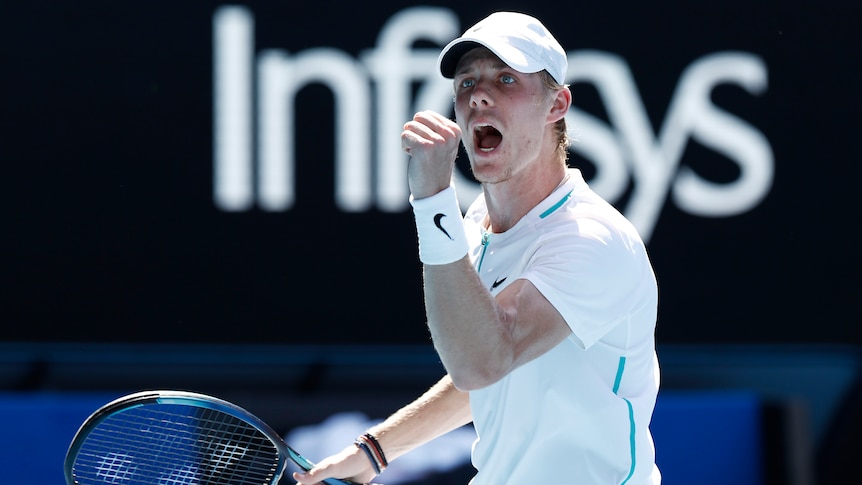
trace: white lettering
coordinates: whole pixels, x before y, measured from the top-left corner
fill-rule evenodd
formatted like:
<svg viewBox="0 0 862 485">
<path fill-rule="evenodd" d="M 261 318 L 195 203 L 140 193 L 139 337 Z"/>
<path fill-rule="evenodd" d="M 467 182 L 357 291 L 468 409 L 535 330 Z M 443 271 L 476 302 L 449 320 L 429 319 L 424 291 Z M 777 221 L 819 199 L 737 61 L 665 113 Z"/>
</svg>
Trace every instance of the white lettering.
<svg viewBox="0 0 862 485">
<path fill-rule="evenodd" d="M 669 111 L 669 118 L 660 137 L 665 160 L 679 160 L 684 147 L 683 133 L 689 133 L 692 139 L 726 156 L 739 164 L 741 175 L 732 183 L 717 184 L 701 179 L 691 168 L 683 166 L 679 169 L 672 191 L 673 201 L 682 209 L 693 214 L 711 217 L 736 215 L 752 209 L 766 196 L 772 185 L 774 167 L 772 150 L 765 136 L 746 122 L 721 110 L 710 103 L 710 95 L 713 88 L 721 83 L 731 83 L 744 87 L 751 95 L 765 92 L 767 81 L 766 66 L 760 58 L 746 53 L 723 52 L 707 56 L 696 61 L 684 72 Z"/>
<path fill-rule="evenodd" d="M 451 111 L 452 85 L 440 76 L 429 76 L 434 70 L 440 49 L 410 49 L 415 41 L 422 39 L 444 44 L 459 34 L 457 30 L 458 20 L 454 13 L 444 9 L 424 7 L 416 7 L 404 10 L 394 15 L 383 27 L 377 41 L 377 48 L 363 53 L 362 58 L 377 87 L 377 203 L 382 210 L 392 212 L 404 211 L 408 204 L 408 191 L 406 181 L 407 157 L 401 149 L 400 134 L 406 121 L 419 109 L 432 109 L 442 112 Z M 418 107 L 410 103 L 412 82 L 425 81 L 416 97 Z"/>
<path fill-rule="evenodd" d="M 630 162 L 635 185 L 624 212 L 647 240 L 651 235 L 671 184 L 674 200 L 680 208 L 694 214 L 711 217 L 733 215 L 752 209 L 767 193 L 772 183 L 773 159 L 769 143 L 761 133 L 743 121 L 717 109 L 711 102 L 712 88 L 723 83 L 737 83 L 753 94 L 760 94 L 766 87 L 766 67 L 759 58 L 747 53 L 720 53 L 705 57 L 692 64 L 682 76 L 672 99 L 660 134 L 656 139 L 632 75 L 624 60 L 613 54 L 595 51 L 569 53 L 569 83 L 588 82 L 596 87 L 609 116 L 611 127 L 573 105 L 567 118 L 583 135 L 583 140 L 572 145 L 572 150 L 581 153 L 596 164 L 599 174 L 589 183 L 596 191 L 610 200 L 617 200 L 626 189 L 628 176 L 624 161 Z M 690 138 L 725 155 L 740 165 L 742 174 L 736 182 L 721 185 L 702 180 L 692 169 L 679 165 L 686 144 Z"/>
<path fill-rule="evenodd" d="M 326 84 L 335 95 L 335 192 L 337 204 L 346 211 L 357 212 L 367 210 L 371 204 L 370 179 L 370 102 L 371 96 L 366 74 L 360 64 L 341 51 L 329 48 L 317 48 L 304 51 L 291 57 L 278 50 L 268 50 L 261 53 L 259 63 L 259 170 L 258 185 L 260 189 L 259 202 L 264 209 L 274 211 L 287 210 L 293 205 L 295 194 L 294 168 L 295 164 L 294 137 L 295 133 L 294 98 L 303 86 L 316 82 Z M 328 141 L 332 138 L 331 133 L 321 133 L 321 138 Z"/>
<path fill-rule="evenodd" d="M 216 11 L 213 22 L 214 66 L 214 137 L 213 141 L 214 161 L 214 202 L 221 209 L 227 211 L 249 210 L 253 204 L 253 194 L 251 189 L 252 167 L 252 117 L 251 90 L 252 78 L 251 59 L 253 55 L 252 35 L 253 20 L 249 10 L 238 7 L 223 7 Z"/>
<path fill-rule="evenodd" d="M 358 60 L 334 48 L 314 48 L 292 54 L 275 48 L 257 54 L 258 102 L 252 100 L 253 19 L 251 13 L 243 7 L 222 7 L 214 15 L 214 152 L 214 198 L 219 209 L 230 211 L 249 210 L 255 202 L 266 211 L 290 210 L 295 201 L 295 98 L 302 87 L 319 82 L 331 90 L 335 100 L 335 132 L 331 137 L 335 148 L 334 192 L 337 208 L 347 212 L 364 212 L 375 206 L 385 212 L 407 211 L 406 156 L 400 149 L 399 133 L 414 111 L 425 109 L 452 113 L 452 83 L 438 75 L 435 67 L 439 49 L 413 47 L 420 40 L 442 45 L 460 32 L 456 15 L 448 9 L 427 7 L 406 8 L 389 19 L 381 30 L 375 47 L 362 52 Z M 634 78 L 625 60 L 609 52 L 585 50 L 570 52 L 567 82 L 594 85 L 608 114 L 607 123 L 574 106 L 566 116 L 576 141 L 570 149 L 594 163 L 598 171 L 589 184 L 609 201 L 620 201 L 633 179 L 633 188 L 623 211 L 648 241 L 668 195 L 681 210 L 704 217 L 726 217 L 749 211 L 766 196 L 772 185 L 774 159 L 766 136 L 745 121 L 714 105 L 710 97 L 714 88 L 722 84 L 737 84 L 754 96 L 764 93 L 767 83 L 767 68 L 760 58 L 745 52 L 719 52 L 694 61 L 681 76 L 658 135 L 651 125 Z M 687 142 L 697 142 L 736 163 L 741 171 L 736 181 L 719 183 L 704 179 L 681 161 Z M 456 170 L 456 182 L 463 208 L 481 192 L 478 185 Z M 253 186 L 251 107 L 257 104 L 257 191 Z"/>
</svg>

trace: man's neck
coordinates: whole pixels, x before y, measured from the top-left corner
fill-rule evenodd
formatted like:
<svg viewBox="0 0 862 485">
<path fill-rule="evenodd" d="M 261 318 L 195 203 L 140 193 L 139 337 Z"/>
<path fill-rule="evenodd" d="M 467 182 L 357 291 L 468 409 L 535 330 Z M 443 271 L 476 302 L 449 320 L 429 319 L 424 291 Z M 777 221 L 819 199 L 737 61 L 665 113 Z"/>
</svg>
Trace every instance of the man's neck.
<svg viewBox="0 0 862 485">
<path fill-rule="evenodd" d="M 488 225 L 486 229 L 492 232 L 499 233 L 504 232 L 511 228 L 531 210 L 552 193 L 562 182 L 567 173 L 565 164 L 561 163 L 544 169 L 525 174 L 521 177 L 516 176 L 504 182 L 491 184 L 482 184 L 486 205 L 488 209 Z"/>
</svg>

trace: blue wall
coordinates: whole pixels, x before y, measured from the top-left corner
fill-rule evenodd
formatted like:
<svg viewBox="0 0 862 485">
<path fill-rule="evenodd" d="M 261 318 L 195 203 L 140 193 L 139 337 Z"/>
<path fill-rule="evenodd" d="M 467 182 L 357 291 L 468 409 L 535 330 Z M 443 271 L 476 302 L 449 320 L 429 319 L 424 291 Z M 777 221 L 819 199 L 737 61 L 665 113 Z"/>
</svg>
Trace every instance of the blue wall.
<svg viewBox="0 0 862 485">
<path fill-rule="evenodd" d="M 657 461 L 662 471 L 664 485 L 728 485 L 762 485 L 762 441 L 759 398 L 750 393 L 724 392 L 663 392 L 658 401 L 652 428 L 657 449 Z M 119 394 L 43 393 L 0 393 L 0 415 L 5 420 L 0 432 L 0 455 L 5 483 L 36 485 L 63 485 L 63 462 L 67 448 L 80 424 L 97 408 L 115 398 Z"/>
</svg>

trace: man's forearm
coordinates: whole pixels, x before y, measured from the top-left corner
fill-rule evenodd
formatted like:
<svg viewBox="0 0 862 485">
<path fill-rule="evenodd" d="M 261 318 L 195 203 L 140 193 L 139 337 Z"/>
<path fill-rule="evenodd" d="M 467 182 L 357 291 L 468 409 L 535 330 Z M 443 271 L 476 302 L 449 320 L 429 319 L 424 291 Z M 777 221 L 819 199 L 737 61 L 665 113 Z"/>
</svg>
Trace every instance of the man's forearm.
<svg viewBox="0 0 862 485">
<path fill-rule="evenodd" d="M 446 375 L 420 397 L 392 415 L 383 422 L 368 431 L 378 439 L 388 460 L 393 460 L 435 438 L 471 422 L 472 420 L 469 404 L 469 394 L 455 388 L 450 377 Z"/>
</svg>

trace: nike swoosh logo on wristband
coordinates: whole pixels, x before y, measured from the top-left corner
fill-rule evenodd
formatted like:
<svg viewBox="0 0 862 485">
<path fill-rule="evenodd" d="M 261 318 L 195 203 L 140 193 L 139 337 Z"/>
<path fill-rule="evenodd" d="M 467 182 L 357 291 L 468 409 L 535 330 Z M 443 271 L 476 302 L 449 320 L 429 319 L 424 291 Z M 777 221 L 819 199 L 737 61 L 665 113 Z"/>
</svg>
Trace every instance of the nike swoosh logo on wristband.
<svg viewBox="0 0 862 485">
<path fill-rule="evenodd" d="M 434 223 L 436 227 L 446 235 L 449 239 L 454 241 L 454 238 L 442 227 L 441 222 L 442 218 L 446 216 L 446 215 L 442 213 L 438 213 L 434 215 Z"/>
</svg>

